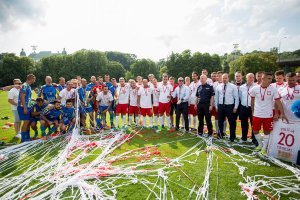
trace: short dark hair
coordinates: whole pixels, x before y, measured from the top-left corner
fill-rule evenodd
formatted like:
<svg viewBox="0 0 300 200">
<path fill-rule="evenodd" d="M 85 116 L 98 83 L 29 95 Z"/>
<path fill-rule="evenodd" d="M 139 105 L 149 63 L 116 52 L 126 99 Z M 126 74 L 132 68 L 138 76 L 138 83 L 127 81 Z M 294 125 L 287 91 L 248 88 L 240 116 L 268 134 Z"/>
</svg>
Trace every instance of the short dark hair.
<svg viewBox="0 0 300 200">
<path fill-rule="evenodd" d="M 203 68 L 202 71 L 207 71 L 207 72 L 209 71 L 205 68 Z"/>
<path fill-rule="evenodd" d="M 43 102 L 45 100 L 43 98 L 39 97 L 37 99 L 36 97 L 36 102 Z"/>
<path fill-rule="evenodd" d="M 67 103 L 73 103 L 71 99 L 67 99 L 66 102 Z"/>
<path fill-rule="evenodd" d="M 55 99 L 53 103 L 53 104 L 60 103 L 62 102 L 58 99 Z"/>
<path fill-rule="evenodd" d="M 279 70 L 275 72 L 275 76 L 280 76 L 280 75 L 284 76 L 284 74 L 285 74 L 283 70 Z"/>
<path fill-rule="evenodd" d="M 257 74 L 255 75 L 259 74 L 263 74 L 265 72 L 263 71 L 259 71 L 255 73 Z"/>
<path fill-rule="evenodd" d="M 194 71 L 194 72 L 191 73 L 194 74 L 198 76 L 199 78 L 199 74 L 198 73 Z"/>
<path fill-rule="evenodd" d="M 26 78 L 26 80 L 36 79 L 34 78 L 36 78 L 34 74 L 28 74 Z"/>
<path fill-rule="evenodd" d="M 290 72 L 286 74 L 286 77 L 290 77 L 289 78 L 297 76 L 296 75 L 296 73 L 292 72 Z"/>
<path fill-rule="evenodd" d="M 269 76 L 273 76 L 273 73 L 271 72 L 264 72 L 261 74 Z"/>
</svg>

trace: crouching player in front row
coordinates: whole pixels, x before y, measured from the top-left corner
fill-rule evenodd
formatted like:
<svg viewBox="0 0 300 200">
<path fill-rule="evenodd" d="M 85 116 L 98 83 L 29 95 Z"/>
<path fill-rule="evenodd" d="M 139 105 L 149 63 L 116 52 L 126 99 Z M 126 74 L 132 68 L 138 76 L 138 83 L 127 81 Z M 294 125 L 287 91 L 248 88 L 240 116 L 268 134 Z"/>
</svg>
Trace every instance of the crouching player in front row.
<svg viewBox="0 0 300 200">
<path fill-rule="evenodd" d="M 47 139 L 47 135 L 48 136 L 56 131 L 59 126 L 61 118 L 62 118 L 62 113 L 61 104 L 60 100 L 56 100 L 52 103 L 54 103 L 54 105 L 46 108 L 42 111 L 41 116 L 41 127 L 42 137 L 45 141 Z M 48 128 L 50 128 L 49 132 L 46 135 L 46 128 L 50 127 Z"/>
<path fill-rule="evenodd" d="M 31 110 L 30 125 L 31 127 L 34 131 L 34 137 L 32 138 L 37 138 L 38 136 L 37 122 L 40 121 L 40 116 L 42 112 L 48 105 L 49 104 L 45 103 L 43 98 L 39 97 L 36 100 L 35 104 L 32 106 Z"/>
<path fill-rule="evenodd" d="M 66 102 L 66 106 L 62 106 L 62 120 L 61 124 L 60 129 L 62 132 L 62 133 L 71 132 L 73 130 L 75 123 L 75 110 L 73 106 L 72 100 L 70 99 L 69 98 Z"/>
</svg>

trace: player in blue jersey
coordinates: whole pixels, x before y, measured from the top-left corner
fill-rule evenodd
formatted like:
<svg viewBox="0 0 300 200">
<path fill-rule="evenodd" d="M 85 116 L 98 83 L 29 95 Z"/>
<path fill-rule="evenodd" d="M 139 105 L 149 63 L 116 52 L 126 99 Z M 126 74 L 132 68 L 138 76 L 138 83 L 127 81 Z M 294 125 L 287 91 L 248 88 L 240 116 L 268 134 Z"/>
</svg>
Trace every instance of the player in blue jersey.
<svg viewBox="0 0 300 200">
<path fill-rule="evenodd" d="M 90 103 L 90 96 L 91 98 L 90 92 L 91 92 L 87 87 L 87 83 L 86 79 L 83 78 L 81 81 L 82 86 L 78 89 L 78 92 L 80 101 L 80 105 L 79 109 L 80 113 L 81 121 L 83 128 L 86 128 L 86 118 L 89 114 L 91 127 L 94 127 L 94 123 L 93 108 L 91 104 Z"/>
<path fill-rule="evenodd" d="M 70 133 L 73 129 L 75 124 L 75 108 L 73 106 L 72 100 L 70 99 L 69 98 L 66 102 L 66 106 L 63 106 L 61 107 L 62 111 L 62 117 L 61 124 L 60 128 L 62 132 L 67 132 L 67 128 Z"/>
<path fill-rule="evenodd" d="M 60 122 L 62 118 L 62 113 L 61 104 L 60 100 L 55 100 L 53 106 L 47 107 L 43 110 L 40 116 L 41 116 L 41 128 L 42 136 L 44 140 L 47 139 L 47 135 L 48 136 L 56 131 L 59 126 Z M 46 135 L 46 128 L 49 127 L 50 129 L 48 133 Z"/>
<path fill-rule="evenodd" d="M 20 90 L 20 92 L 18 100 L 18 106 L 17 108 L 20 120 L 24 122 L 23 123 L 21 130 L 21 142 L 29 141 L 30 139 L 30 111 L 31 99 L 32 91 L 30 85 L 34 83 L 36 79 L 36 78 L 33 74 L 29 74 L 26 78 L 26 81 L 22 86 Z"/>
<path fill-rule="evenodd" d="M 57 86 L 58 93 L 64 89 L 65 87 L 66 89 L 65 78 L 64 77 L 60 77 L 59 80 L 59 84 Z"/>
<path fill-rule="evenodd" d="M 105 74 L 104 78 L 105 84 L 109 89 L 112 85 L 112 83 L 110 81 L 110 75 L 109 74 Z"/>
<path fill-rule="evenodd" d="M 113 100 L 112 104 L 109 109 L 110 116 L 111 128 L 114 128 L 114 119 L 116 106 L 115 104 L 115 100 Z M 116 79 L 114 78 L 112 78 L 111 81 L 111 86 L 108 88 L 114 98 L 115 95 L 115 91 L 116 91 L 118 86 L 117 83 Z"/>
<path fill-rule="evenodd" d="M 35 134 L 34 133 L 34 138 L 38 137 L 38 135 L 37 122 L 40 121 L 40 116 L 42 112 L 48 105 L 41 97 L 38 97 L 36 100 L 36 102 L 33 106 L 32 104 L 31 110 L 30 125 L 32 129 L 33 129 Z"/>
<path fill-rule="evenodd" d="M 45 81 L 46 84 L 42 86 L 39 92 L 38 97 L 42 97 L 45 101 L 47 103 L 48 103 L 52 104 L 56 98 L 57 91 L 55 87 L 52 84 L 52 80 L 51 76 L 46 76 Z"/>
</svg>

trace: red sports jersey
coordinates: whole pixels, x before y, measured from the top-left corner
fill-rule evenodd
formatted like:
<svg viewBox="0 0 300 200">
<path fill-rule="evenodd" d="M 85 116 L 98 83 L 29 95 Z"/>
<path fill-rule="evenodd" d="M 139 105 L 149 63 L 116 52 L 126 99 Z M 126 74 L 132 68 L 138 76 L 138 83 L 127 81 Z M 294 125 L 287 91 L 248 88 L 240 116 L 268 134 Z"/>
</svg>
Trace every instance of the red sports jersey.
<svg viewBox="0 0 300 200">
<path fill-rule="evenodd" d="M 172 103 L 177 103 L 178 99 L 177 97 L 172 99 Z M 173 87 L 173 91 L 175 91 L 175 90 L 178 85 L 179 84 L 174 83 Z"/>
</svg>

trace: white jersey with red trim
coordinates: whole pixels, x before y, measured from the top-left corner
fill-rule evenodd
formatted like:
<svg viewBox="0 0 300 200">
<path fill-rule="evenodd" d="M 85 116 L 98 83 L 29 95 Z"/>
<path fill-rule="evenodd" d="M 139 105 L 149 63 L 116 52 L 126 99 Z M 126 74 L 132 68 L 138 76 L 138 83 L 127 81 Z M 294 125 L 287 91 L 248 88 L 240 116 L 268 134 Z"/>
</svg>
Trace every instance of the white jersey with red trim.
<svg viewBox="0 0 300 200">
<path fill-rule="evenodd" d="M 137 102 L 138 90 L 139 88 L 137 87 L 133 89 L 134 88 L 130 87 L 129 96 L 130 102 L 130 106 L 137 106 Z"/>
<path fill-rule="evenodd" d="M 139 88 L 138 92 L 138 96 L 140 96 L 140 107 L 143 108 L 152 108 L 152 100 L 151 96 L 153 93 L 153 89 L 149 87 L 146 88 L 142 87 L 140 88 Z"/>
<path fill-rule="evenodd" d="M 163 103 L 167 103 L 170 102 L 170 98 L 167 97 L 170 96 L 173 90 L 173 86 L 169 84 L 163 85 L 165 84 L 161 84 L 157 89 L 159 93 L 159 102 Z"/>
<path fill-rule="evenodd" d="M 211 78 L 207 78 L 207 79 L 206 83 L 210 85 L 213 85 L 214 83 Z"/>
<path fill-rule="evenodd" d="M 281 100 L 283 107 L 284 113 L 289 121 L 290 122 L 300 121 L 300 119 L 296 117 L 293 113 L 291 108 L 294 102 L 300 99 L 300 85 L 295 85 L 295 87 L 291 87 L 287 86 L 279 88 L 278 91 L 279 94 L 281 98 Z"/>
<path fill-rule="evenodd" d="M 255 98 L 254 112 L 253 116 L 260 118 L 272 118 L 273 116 L 273 101 L 279 99 L 280 99 L 280 97 L 276 88 L 270 85 L 266 88 L 264 88 L 260 85 L 255 85 L 249 92 L 250 96 Z"/>
<path fill-rule="evenodd" d="M 276 83 L 272 83 L 269 85 L 271 85 L 277 89 L 278 90 L 280 88 L 285 87 L 288 85 L 286 84 L 288 83 L 284 82 L 281 84 L 279 84 L 275 82 Z"/>
<path fill-rule="evenodd" d="M 158 87 L 153 86 L 155 87 L 151 89 L 153 89 L 153 106 L 158 106 L 159 104 L 159 98 L 160 94 L 158 90 Z"/>
<path fill-rule="evenodd" d="M 200 84 L 201 86 L 201 82 L 199 80 L 195 83 L 194 81 L 190 83 L 189 87 L 191 92 L 190 91 L 190 95 L 189 104 L 191 105 L 195 105 L 197 101 L 196 93 L 199 86 Z"/>
<path fill-rule="evenodd" d="M 129 94 L 130 86 L 126 84 L 126 85 L 122 87 L 123 86 L 119 85 L 116 91 L 118 95 L 118 103 L 121 104 L 128 104 L 129 102 Z"/>
</svg>

